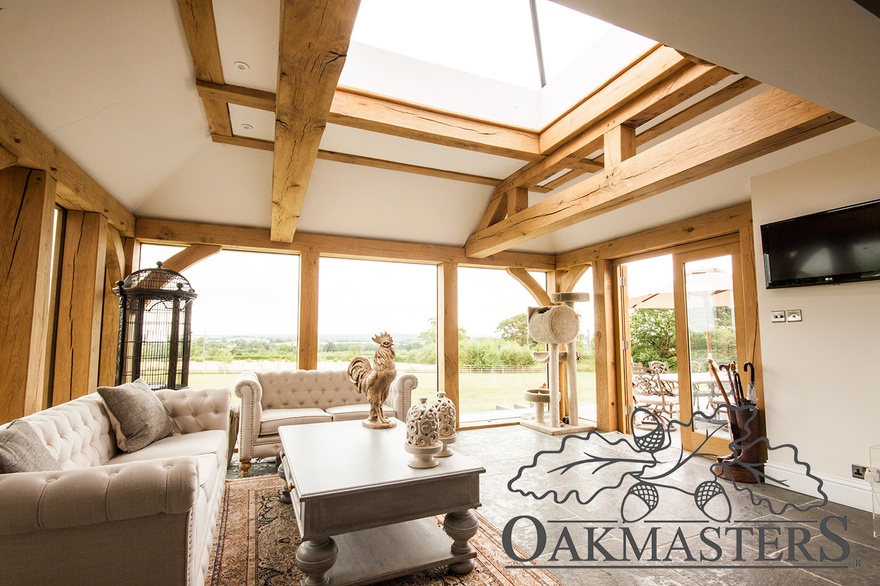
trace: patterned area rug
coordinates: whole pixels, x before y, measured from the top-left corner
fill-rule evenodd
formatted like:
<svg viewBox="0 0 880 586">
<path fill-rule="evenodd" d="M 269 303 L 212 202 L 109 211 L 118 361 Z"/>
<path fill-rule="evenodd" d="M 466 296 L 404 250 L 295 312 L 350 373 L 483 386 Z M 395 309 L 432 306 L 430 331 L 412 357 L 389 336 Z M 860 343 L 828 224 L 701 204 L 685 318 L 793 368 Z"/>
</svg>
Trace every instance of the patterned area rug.
<svg viewBox="0 0 880 586">
<path fill-rule="evenodd" d="M 253 478 L 226 481 L 220 515 L 218 532 L 209 564 L 209 581 L 210 586 L 231 585 L 263 586 L 298 585 L 303 576 L 295 566 L 294 559 L 299 540 L 292 507 L 278 502 L 281 480 L 276 475 Z M 450 573 L 443 567 L 384 582 L 388 586 L 420 585 L 435 586 L 461 585 L 560 586 L 561 582 L 544 570 L 536 569 L 511 571 L 504 568 L 512 561 L 503 551 L 500 532 L 481 518 L 480 530 L 470 542 L 477 552 L 476 567 L 469 575 L 459 576 Z"/>
</svg>

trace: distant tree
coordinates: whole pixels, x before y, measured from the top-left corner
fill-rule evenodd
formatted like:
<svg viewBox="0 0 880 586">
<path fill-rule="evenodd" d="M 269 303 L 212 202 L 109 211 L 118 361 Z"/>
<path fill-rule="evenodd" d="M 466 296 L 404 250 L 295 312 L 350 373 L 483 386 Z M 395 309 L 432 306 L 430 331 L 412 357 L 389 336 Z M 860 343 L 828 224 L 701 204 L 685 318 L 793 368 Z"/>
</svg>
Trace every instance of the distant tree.
<svg viewBox="0 0 880 586">
<path fill-rule="evenodd" d="M 525 347 L 530 346 L 530 340 L 528 332 L 528 316 L 524 313 L 520 313 L 515 315 L 500 322 L 496 328 L 496 332 L 500 332 L 502 340 L 515 343 Z"/>
<path fill-rule="evenodd" d="M 658 360 L 668 362 L 671 370 L 676 369 L 675 324 L 674 311 L 670 309 L 636 309 L 632 314 L 630 323 L 631 355 L 634 362 L 646 365 L 651 361 Z"/>
<path fill-rule="evenodd" d="M 424 344 L 428 345 L 428 344 L 436 346 L 437 340 L 437 319 L 433 317 L 429 319 L 430 328 L 418 334 L 418 338 L 423 341 Z M 468 337 L 465 329 L 460 327 L 458 333 L 459 343 L 467 339 Z"/>
</svg>

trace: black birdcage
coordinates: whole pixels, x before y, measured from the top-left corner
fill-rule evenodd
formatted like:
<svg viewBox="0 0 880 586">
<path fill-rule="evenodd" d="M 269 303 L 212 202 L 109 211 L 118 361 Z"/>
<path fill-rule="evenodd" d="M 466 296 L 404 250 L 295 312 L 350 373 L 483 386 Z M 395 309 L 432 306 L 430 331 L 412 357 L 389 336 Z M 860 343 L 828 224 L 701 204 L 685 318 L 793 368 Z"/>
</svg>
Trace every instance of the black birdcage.
<svg viewBox="0 0 880 586">
<path fill-rule="evenodd" d="M 190 355 L 191 321 L 192 302 L 197 296 L 187 279 L 177 272 L 162 268 L 161 261 L 156 268 L 139 270 L 129 275 L 112 290 L 120 296 L 120 317 L 116 377 L 116 385 L 143 378 L 153 390 L 164 388 L 178 389 L 187 387 Z"/>
</svg>

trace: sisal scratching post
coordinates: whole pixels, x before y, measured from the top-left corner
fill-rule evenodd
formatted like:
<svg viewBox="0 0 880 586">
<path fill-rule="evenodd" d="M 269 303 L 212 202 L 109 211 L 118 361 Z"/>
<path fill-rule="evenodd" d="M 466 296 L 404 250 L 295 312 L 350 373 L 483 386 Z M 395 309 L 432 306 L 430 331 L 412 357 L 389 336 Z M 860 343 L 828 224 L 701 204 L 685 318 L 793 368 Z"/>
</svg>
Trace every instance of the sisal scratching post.
<svg viewBox="0 0 880 586">
<path fill-rule="evenodd" d="M 577 361 L 578 359 L 575 339 L 568 342 L 567 354 L 565 361 L 567 366 L 568 384 L 568 403 L 569 423 L 572 425 L 579 425 L 579 410 L 577 392 Z M 551 299 L 554 303 L 561 303 L 573 310 L 573 306 L 575 302 L 590 302 L 590 294 L 586 293 L 568 292 L 569 293 L 554 293 L 550 295 Z"/>
<path fill-rule="evenodd" d="M 548 362 L 549 372 L 549 422 L 521 422 L 526 426 L 553 435 L 585 430 L 576 426 L 564 425 L 560 418 L 560 399 L 559 380 L 560 360 L 564 360 L 570 365 L 568 378 L 569 382 L 569 405 L 571 406 L 571 393 L 576 393 L 576 353 L 570 350 L 560 353 L 559 344 L 569 344 L 576 339 L 579 329 L 579 319 L 573 308 L 567 305 L 556 305 L 528 309 L 528 327 L 530 336 L 539 342 L 548 344 L 548 352 L 538 352 L 532 353 L 539 362 Z M 575 398 L 574 407 L 577 403 Z"/>
</svg>

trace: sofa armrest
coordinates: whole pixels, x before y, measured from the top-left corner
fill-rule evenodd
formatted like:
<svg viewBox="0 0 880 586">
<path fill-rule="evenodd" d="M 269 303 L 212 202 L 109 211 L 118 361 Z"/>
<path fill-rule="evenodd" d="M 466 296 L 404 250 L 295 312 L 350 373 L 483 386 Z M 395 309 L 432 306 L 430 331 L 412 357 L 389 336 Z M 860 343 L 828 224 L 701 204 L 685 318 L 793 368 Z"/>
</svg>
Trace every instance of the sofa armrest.
<svg viewBox="0 0 880 586">
<path fill-rule="evenodd" d="M 217 387 L 213 388 L 171 390 L 165 389 L 156 391 L 156 395 L 162 402 L 180 432 L 185 434 L 209 430 L 222 430 L 228 432 L 229 428 L 230 392 L 228 387 Z"/>
<path fill-rule="evenodd" d="M 239 442 L 240 459 L 245 462 L 249 461 L 253 456 L 253 447 L 259 434 L 262 418 L 262 409 L 261 402 L 263 389 L 255 372 L 243 372 L 238 375 L 234 388 L 235 394 L 241 398 L 239 433 L 240 437 Z"/>
<path fill-rule="evenodd" d="M 397 376 L 390 386 L 386 404 L 395 409 L 398 419 L 405 420 L 408 412 L 412 403 L 412 392 L 418 385 L 418 379 L 414 374 L 402 373 Z"/>
<path fill-rule="evenodd" d="M 41 530 L 61 529 L 151 516 L 158 514 L 183 514 L 194 507 L 199 489 L 196 457 L 176 457 L 61 471 L 6 474 L 0 476 L 0 535 L 11 535 Z"/>
</svg>

